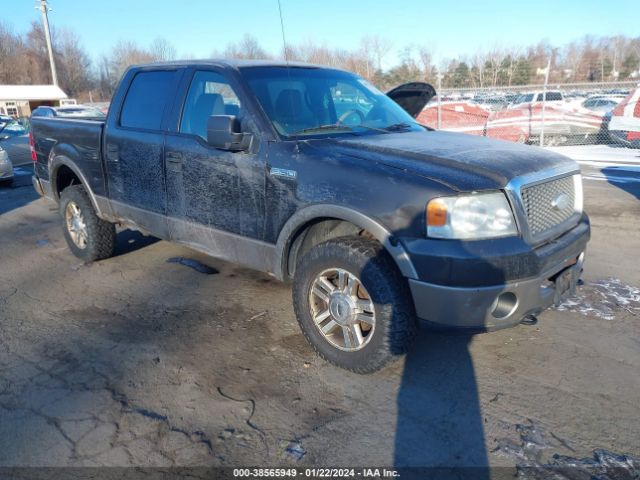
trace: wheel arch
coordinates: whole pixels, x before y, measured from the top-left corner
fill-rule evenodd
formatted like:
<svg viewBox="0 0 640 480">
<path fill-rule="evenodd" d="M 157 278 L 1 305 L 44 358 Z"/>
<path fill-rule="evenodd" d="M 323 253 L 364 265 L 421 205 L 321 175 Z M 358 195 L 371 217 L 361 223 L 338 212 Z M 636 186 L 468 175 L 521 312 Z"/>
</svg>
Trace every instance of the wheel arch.
<svg viewBox="0 0 640 480">
<path fill-rule="evenodd" d="M 49 172 L 51 182 L 51 191 L 55 201 L 59 204 L 61 191 L 73 184 L 80 184 L 85 188 L 93 207 L 98 215 L 101 216 L 101 212 L 97 201 L 94 194 L 89 185 L 88 181 L 74 160 L 64 154 L 55 154 L 52 151 Z M 79 183 L 73 183 L 75 179 Z"/>
<path fill-rule="evenodd" d="M 286 222 L 279 235 L 276 245 L 276 251 L 274 269 L 274 275 L 281 280 L 290 279 L 295 269 L 295 262 L 298 255 L 305 253 L 299 249 L 303 246 L 308 233 L 314 228 L 322 230 L 323 226 L 328 227 L 326 232 L 321 233 L 323 240 L 349 234 L 349 224 L 356 230 L 351 233 L 367 233 L 376 240 L 381 243 L 392 258 L 403 276 L 409 278 L 417 278 L 417 273 L 406 251 L 403 247 L 383 225 L 361 212 L 347 207 L 332 205 L 319 204 L 306 207 L 298 211 Z"/>
</svg>

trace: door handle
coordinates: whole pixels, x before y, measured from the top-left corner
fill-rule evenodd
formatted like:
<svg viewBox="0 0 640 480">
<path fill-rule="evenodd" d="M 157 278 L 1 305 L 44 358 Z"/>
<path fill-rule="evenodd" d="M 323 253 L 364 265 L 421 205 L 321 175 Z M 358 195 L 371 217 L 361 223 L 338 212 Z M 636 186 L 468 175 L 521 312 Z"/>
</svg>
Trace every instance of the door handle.
<svg viewBox="0 0 640 480">
<path fill-rule="evenodd" d="M 108 160 L 112 161 L 113 162 L 117 162 L 119 159 L 119 149 L 117 144 L 109 143 L 107 145 L 107 152 L 106 152 Z"/>
<path fill-rule="evenodd" d="M 181 164 L 183 161 L 183 156 L 181 153 L 177 152 L 167 152 L 166 155 L 166 161 L 169 163 L 177 164 Z"/>
</svg>

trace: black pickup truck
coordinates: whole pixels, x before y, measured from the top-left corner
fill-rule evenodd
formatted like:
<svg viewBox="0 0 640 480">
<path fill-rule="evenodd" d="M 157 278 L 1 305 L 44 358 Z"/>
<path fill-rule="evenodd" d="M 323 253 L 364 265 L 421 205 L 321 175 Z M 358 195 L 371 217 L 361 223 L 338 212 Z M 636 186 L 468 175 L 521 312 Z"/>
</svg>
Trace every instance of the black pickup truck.
<svg viewBox="0 0 640 480">
<path fill-rule="evenodd" d="M 517 325 L 575 290 L 591 228 L 583 211 L 582 184 L 578 166 L 570 159 L 538 148 L 428 129 L 413 119 L 435 92 L 428 84 L 406 84 L 385 94 L 353 73 L 309 65 L 277 62 L 207 61 L 134 66 L 125 73 L 113 98 L 106 120 L 32 118 L 35 189 L 59 204 L 65 237 L 73 253 L 87 262 L 107 258 L 114 252 L 115 223 L 292 281 L 293 303 L 302 332 L 320 355 L 339 366 L 362 373 L 375 371 L 407 350 L 417 331 L 418 318 L 435 327 L 483 331 Z"/>
</svg>

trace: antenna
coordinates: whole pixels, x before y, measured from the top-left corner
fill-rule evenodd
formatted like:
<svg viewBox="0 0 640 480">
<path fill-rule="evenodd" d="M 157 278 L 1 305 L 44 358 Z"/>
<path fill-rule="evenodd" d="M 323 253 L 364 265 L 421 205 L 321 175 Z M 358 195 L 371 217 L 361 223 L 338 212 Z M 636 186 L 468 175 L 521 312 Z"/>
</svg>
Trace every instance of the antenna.
<svg viewBox="0 0 640 480">
<path fill-rule="evenodd" d="M 283 49 L 285 60 L 287 67 L 289 63 L 287 46 L 285 34 L 284 22 L 283 17 L 281 4 L 281 0 L 277 0 L 279 12 L 281 27 L 282 38 L 283 44 Z"/>
<path fill-rule="evenodd" d="M 290 69 L 289 58 L 286 40 L 285 33 L 284 23 L 281 4 L 281 0 L 277 0 L 279 12 L 283 45 L 283 51 L 285 59 L 286 66 L 288 79 L 290 86 L 292 85 L 291 74 Z M 291 114 L 294 115 L 294 106 L 293 99 L 290 95 L 290 102 Z M 299 150 L 299 140 L 297 135 L 295 135 L 296 149 Z"/>
</svg>

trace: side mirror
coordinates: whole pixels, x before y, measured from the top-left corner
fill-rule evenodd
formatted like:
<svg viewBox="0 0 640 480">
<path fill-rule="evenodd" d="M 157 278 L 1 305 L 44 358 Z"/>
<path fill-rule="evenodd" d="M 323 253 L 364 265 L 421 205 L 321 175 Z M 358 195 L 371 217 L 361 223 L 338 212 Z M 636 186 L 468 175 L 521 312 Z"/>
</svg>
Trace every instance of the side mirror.
<svg viewBox="0 0 640 480">
<path fill-rule="evenodd" d="M 6 140 L 10 138 L 10 136 L 8 135 L 3 135 L 1 136 L 0 137 L 0 141 Z"/>
<path fill-rule="evenodd" d="M 208 118 L 207 125 L 207 141 L 209 145 L 219 149 L 231 151 L 243 151 L 249 149 L 251 138 L 251 134 L 241 132 L 240 123 L 235 115 L 213 115 Z"/>
</svg>

